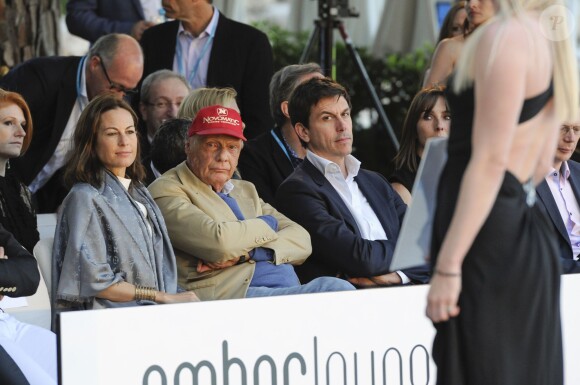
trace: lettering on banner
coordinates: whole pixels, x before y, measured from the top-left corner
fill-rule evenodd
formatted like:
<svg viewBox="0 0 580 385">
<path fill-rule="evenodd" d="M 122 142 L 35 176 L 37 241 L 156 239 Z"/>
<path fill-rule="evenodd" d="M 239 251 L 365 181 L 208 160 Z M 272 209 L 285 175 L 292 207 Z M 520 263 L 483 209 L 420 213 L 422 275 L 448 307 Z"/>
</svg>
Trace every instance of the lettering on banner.
<svg viewBox="0 0 580 385">
<path fill-rule="evenodd" d="M 399 350 L 394 347 L 387 348 L 382 356 L 381 365 L 382 382 L 376 383 L 375 351 L 370 351 L 370 372 L 365 376 L 360 376 L 359 365 L 359 354 L 353 352 L 353 361 L 349 363 L 348 359 L 349 354 L 336 351 L 332 352 L 326 357 L 319 357 L 318 338 L 313 336 L 313 358 L 311 362 L 307 362 L 303 355 L 297 352 L 293 352 L 287 355 L 282 364 L 282 385 L 288 385 L 298 383 L 299 379 L 311 374 L 312 378 L 311 385 L 359 385 L 359 378 L 371 377 L 371 385 L 399 384 L 426 385 L 430 383 L 430 356 L 429 351 L 425 346 L 418 344 L 413 347 L 409 355 L 408 379 L 405 383 L 404 359 Z M 237 384 L 248 385 L 248 367 L 253 375 L 253 385 L 258 385 L 262 382 L 278 385 L 278 367 L 276 361 L 269 355 L 265 354 L 258 357 L 254 363 L 246 362 L 239 358 L 230 356 L 228 341 L 222 341 L 222 378 L 218 378 L 217 364 L 204 359 L 195 365 L 189 362 L 184 362 L 179 365 L 173 375 L 173 385 L 201 385 L 200 378 L 200 372 L 211 379 L 211 385 L 229 385 L 231 380 Z M 159 378 L 162 385 L 168 385 L 167 377 L 171 375 L 158 365 L 150 365 L 144 373 L 142 384 L 147 385 L 159 384 Z M 191 382 L 182 383 L 181 376 L 183 372 L 188 373 L 187 378 L 191 378 Z M 239 377 L 232 378 L 230 374 L 232 367 Z M 352 374 L 347 371 L 350 363 L 353 368 Z M 324 373 L 325 378 L 319 379 L 319 373 Z M 260 367 L 270 368 L 260 373 Z M 324 369 L 320 371 L 319 363 L 322 363 Z M 397 371 L 397 375 L 392 374 Z"/>
</svg>

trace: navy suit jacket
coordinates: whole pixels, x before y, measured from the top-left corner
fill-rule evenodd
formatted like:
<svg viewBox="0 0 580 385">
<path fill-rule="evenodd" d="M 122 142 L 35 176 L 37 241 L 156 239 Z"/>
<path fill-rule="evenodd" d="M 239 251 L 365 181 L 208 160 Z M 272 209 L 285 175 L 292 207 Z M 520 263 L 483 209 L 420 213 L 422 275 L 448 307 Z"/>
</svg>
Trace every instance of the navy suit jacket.
<svg viewBox="0 0 580 385">
<path fill-rule="evenodd" d="M 272 135 L 272 131 L 268 131 L 255 138 L 246 142 L 241 153 L 238 165 L 242 179 L 252 182 L 255 186 L 261 199 L 275 207 L 275 195 L 279 186 L 294 170 L 293 165 Z"/>
<path fill-rule="evenodd" d="M 219 19 L 210 55 L 207 77 L 207 87 L 232 87 L 238 92 L 238 102 L 242 118 L 246 126 L 244 134 L 249 140 L 274 126 L 270 113 L 269 104 L 269 83 L 273 73 L 273 56 L 270 44 L 265 34 L 250 26 L 229 19 L 220 13 Z M 157 25 L 148 29 L 144 33 L 140 42 L 145 56 L 143 78 L 160 69 L 173 69 L 173 65 L 179 21 L 175 20 Z"/>
<path fill-rule="evenodd" d="M 66 21 L 69 32 L 93 43 L 101 36 L 111 33 L 120 33 L 131 34 L 132 27 L 135 23 L 144 19 L 144 13 L 141 5 L 140 0 L 69 0 L 67 4 L 67 10 Z"/>
<path fill-rule="evenodd" d="M 558 234 L 558 242 L 563 273 L 567 274 L 574 273 L 580 273 L 580 261 L 573 260 L 573 252 L 565 225 L 560 214 L 557 204 L 546 181 L 545 180 L 537 186 L 537 191 L 539 207 L 543 209 L 548 215 Z M 576 200 L 580 202 L 580 164 L 569 159 L 568 164 L 570 171 L 570 176 L 569 180 Z"/>
<path fill-rule="evenodd" d="M 306 158 L 303 163 L 279 186 L 276 196 L 276 206 L 278 210 L 308 230 L 312 241 L 313 252 L 303 265 L 296 267 L 296 271 L 303 282 L 322 276 L 363 277 L 370 277 L 388 273 L 399 232 L 406 209 L 405 204 L 383 176 L 375 172 L 361 169 L 355 179 L 360 189 L 380 221 L 389 240 L 367 240 L 362 237 L 355 220 L 337 192 L 320 171 Z M 402 271 L 414 282 L 426 283 L 430 279 L 427 265 Z"/>
<path fill-rule="evenodd" d="M 29 185 L 42 169 L 54 153 L 77 99 L 76 83 L 80 57 L 42 57 L 32 59 L 18 65 L 0 79 L 0 87 L 20 93 L 26 101 L 31 111 L 33 123 L 33 134 L 30 146 L 25 154 L 19 158 L 11 159 L 10 163 L 23 183 Z M 67 191 L 60 183 L 50 186 L 51 191 L 47 193 L 47 203 L 39 201 L 39 212 L 54 212 L 66 195 Z"/>
</svg>

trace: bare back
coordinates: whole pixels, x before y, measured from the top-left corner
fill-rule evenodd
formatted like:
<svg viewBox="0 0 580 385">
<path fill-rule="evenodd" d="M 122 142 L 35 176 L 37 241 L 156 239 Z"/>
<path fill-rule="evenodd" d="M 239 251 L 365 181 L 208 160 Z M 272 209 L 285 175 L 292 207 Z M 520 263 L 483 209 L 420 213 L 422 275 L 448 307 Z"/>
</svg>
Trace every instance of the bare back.
<svg viewBox="0 0 580 385">
<path fill-rule="evenodd" d="M 558 127 L 553 100 L 549 101 L 534 118 L 518 124 L 523 101 L 541 94 L 549 88 L 552 80 L 552 56 L 548 40 L 542 35 L 535 15 L 527 15 L 520 19 L 511 19 L 503 25 L 490 25 L 482 39 L 477 51 L 475 77 L 475 97 L 476 101 L 473 131 L 473 159 L 492 159 L 503 164 L 505 168 L 523 182 L 533 176 L 537 182 L 548 170 L 553 158 L 556 146 Z"/>
</svg>

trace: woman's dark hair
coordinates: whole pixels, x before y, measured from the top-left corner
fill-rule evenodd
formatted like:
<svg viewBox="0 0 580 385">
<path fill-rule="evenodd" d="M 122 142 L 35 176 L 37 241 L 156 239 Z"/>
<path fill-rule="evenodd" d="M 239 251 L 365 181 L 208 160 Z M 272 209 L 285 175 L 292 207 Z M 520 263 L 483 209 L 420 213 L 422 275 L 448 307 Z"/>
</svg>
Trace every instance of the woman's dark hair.
<svg viewBox="0 0 580 385">
<path fill-rule="evenodd" d="M 97 188 L 102 184 L 104 167 L 97 155 L 96 151 L 97 135 L 101 125 L 102 115 L 108 111 L 118 109 L 123 109 L 127 111 L 131 114 L 134 123 L 135 131 L 137 128 L 138 120 L 136 115 L 128 103 L 121 99 L 110 93 L 107 93 L 96 97 L 92 100 L 82 112 L 75 129 L 73 140 L 73 149 L 68 159 L 64 177 L 65 184 L 69 187 L 76 183 L 88 183 Z M 144 179 L 145 175 L 145 171 L 140 160 L 140 151 L 139 140 L 137 140 L 136 158 L 132 165 L 126 169 L 126 177 L 137 183 Z"/>
<path fill-rule="evenodd" d="M 453 22 L 457 13 L 461 10 L 465 8 L 466 1 L 459 1 L 452 6 L 449 10 L 447 14 L 442 23 L 442 24 L 437 42 L 437 44 L 443 40 L 452 36 Z M 467 30 L 469 23 L 466 18 L 464 25 L 462 26 L 463 30 L 463 34 L 465 34 Z"/>
<path fill-rule="evenodd" d="M 23 140 L 23 144 L 21 150 L 21 155 L 25 153 L 29 146 L 32 139 L 33 129 L 33 124 L 30 110 L 26 102 L 22 96 L 18 93 L 5 90 L 0 88 L 0 108 L 14 104 L 22 110 L 26 123 L 23 128 L 26 134 Z"/>
<path fill-rule="evenodd" d="M 418 169 L 418 165 L 417 161 L 419 142 L 417 127 L 419 120 L 422 116 L 431 112 L 440 97 L 444 99 L 447 107 L 449 109 L 444 93 L 445 87 L 438 85 L 425 88 L 419 91 L 414 97 L 408 111 L 403 125 L 400 148 L 394 159 L 396 169 L 400 169 L 405 167 L 414 172 Z"/>
</svg>

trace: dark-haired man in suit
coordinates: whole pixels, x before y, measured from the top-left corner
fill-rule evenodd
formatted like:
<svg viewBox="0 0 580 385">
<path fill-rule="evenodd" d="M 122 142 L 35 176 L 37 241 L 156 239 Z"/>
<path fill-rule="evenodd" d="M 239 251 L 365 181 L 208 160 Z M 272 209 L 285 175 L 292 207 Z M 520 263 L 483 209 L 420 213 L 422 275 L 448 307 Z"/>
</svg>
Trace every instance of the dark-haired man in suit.
<svg viewBox="0 0 580 385">
<path fill-rule="evenodd" d="M 312 239 L 313 253 L 307 261 L 296 269 L 301 281 L 305 282 L 320 276 L 336 276 L 344 278 L 359 286 L 389 286 L 412 282 L 425 283 L 429 278 L 427 266 L 400 271 L 390 272 L 390 265 L 406 206 L 384 177 L 377 173 L 360 168 L 360 162 L 351 155 L 353 138 L 350 97 L 342 86 L 328 78 L 320 79 L 314 78 L 300 85 L 294 90 L 288 106 L 290 118 L 298 136 L 307 150 L 306 158 L 280 186 L 276 194 L 276 207 L 287 216 L 307 229 Z"/>
<path fill-rule="evenodd" d="M 545 209 L 557 233 L 563 273 L 580 273 L 580 262 L 579 258 L 580 248 L 580 164 L 569 159 L 574 152 L 580 136 L 580 122 L 564 123 L 561 128 L 557 149 L 552 169 L 545 179 L 537 188 L 537 193 L 539 197 L 538 204 Z"/>
<path fill-rule="evenodd" d="M 244 134 L 249 139 L 271 128 L 273 123 L 269 111 L 268 85 L 273 71 L 272 49 L 266 35 L 253 27 L 228 19 L 213 6 L 211 0 L 163 0 L 163 6 L 167 17 L 175 20 L 157 25 L 145 31 L 140 42 L 144 50 L 145 60 L 144 76 L 160 69 L 170 69 L 185 76 L 194 90 L 200 87 L 231 87 L 237 91 L 239 108 L 246 126 Z"/>
</svg>

